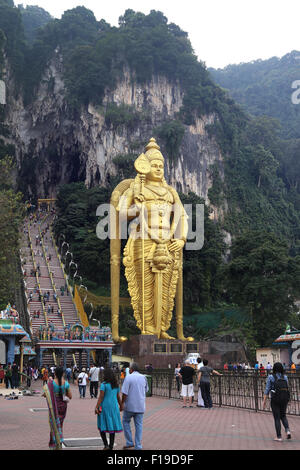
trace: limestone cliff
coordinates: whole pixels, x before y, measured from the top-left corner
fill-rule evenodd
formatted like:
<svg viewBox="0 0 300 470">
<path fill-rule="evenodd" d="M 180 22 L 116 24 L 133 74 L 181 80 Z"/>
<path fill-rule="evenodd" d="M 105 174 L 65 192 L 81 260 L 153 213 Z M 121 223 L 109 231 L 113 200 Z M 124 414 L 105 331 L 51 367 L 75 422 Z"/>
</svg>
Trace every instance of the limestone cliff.
<svg viewBox="0 0 300 470">
<path fill-rule="evenodd" d="M 62 58 L 57 50 L 55 55 L 45 72 L 34 101 L 25 108 L 21 98 L 17 99 L 10 95 L 8 99 L 6 123 L 12 131 L 11 140 L 16 148 L 16 154 L 21 176 L 30 173 L 29 194 L 41 196 L 54 196 L 60 184 L 75 181 L 85 181 L 86 186 L 105 185 L 111 176 L 116 174 L 117 169 L 112 160 L 118 155 L 129 153 L 135 144 L 136 152 L 143 152 L 143 143 L 152 136 L 154 129 L 171 119 L 175 119 L 182 105 L 183 92 L 178 83 L 172 83 L 162 76 L 153 76 L 145 86 L 137 85 L 128 69 L 124 70 L 123 77 L 113 90 L 107 90 L 101 107 L 90 106 L 74 112 L 67 103 L 62 70 Z M 195 125 L 186 126 L 176 162 L 166 161 L 166 177 L 169 182 L 183 192 L 192 191 L 206 199 L 211 185 L 210 166 L 217 162 L 221 176 L 223 172 L 222 155 L 214 139 L 210 138 L 206 130 L 206 125 L 212 123 L 215 117 L 211 114 L 197 119 Z M 129 127 L 125 124 L 116 128 L 107 124 L 105 117 L 106 109 L 111 103 L 128 105 L 143 117 L 140 121 Z M 164 143 L 159 141 L 162 151 L 166 155 Z"/>
</svg>

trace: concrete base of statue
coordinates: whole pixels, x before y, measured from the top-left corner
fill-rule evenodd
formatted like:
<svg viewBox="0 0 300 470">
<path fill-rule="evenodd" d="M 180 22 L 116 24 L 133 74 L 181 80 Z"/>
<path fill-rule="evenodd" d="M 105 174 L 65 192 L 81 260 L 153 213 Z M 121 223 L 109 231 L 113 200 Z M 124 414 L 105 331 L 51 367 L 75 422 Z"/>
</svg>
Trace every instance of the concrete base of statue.
<svg viewBox="0 0 300 470">
<path fill-rule="evenodd" d="M 121 347 L 122 351 L 122 355 L 133 358 L 134 362 L 137 362 L 142 369 L 145 365 L 152 364 L 153 368 L 156 369 L 174 368 L 177 362 L 182 363 L 189 353 L 199 353 L 199 342 L 189 342 L 176 339 L 172 340 L 166 339 L 159 339 L 155 336 L 151 335 L 137 335 L 131 337 L 128 341 L 124 342 Z"/>
</svg>

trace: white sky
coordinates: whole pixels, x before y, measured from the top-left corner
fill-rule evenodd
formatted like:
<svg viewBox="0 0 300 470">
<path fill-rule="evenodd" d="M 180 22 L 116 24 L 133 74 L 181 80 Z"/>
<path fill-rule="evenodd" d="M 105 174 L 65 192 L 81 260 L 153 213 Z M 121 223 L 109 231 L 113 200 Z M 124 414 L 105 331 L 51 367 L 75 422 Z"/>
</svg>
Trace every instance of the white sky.
<svg viewBox="0 0 300 470">
<path fill-rule="evenodd" d="M 149 2 L 145 0 L 83 0 L 79 1 L 75 0 L 14 0 L 16 5 L 20 3 L 24 5 L 37 5 L 43 8 L 56 18 L 60 18 L 64 11 L 79 6 L 84 6 L 93 11 L 97 20 L 104 19 L 113 26 L 118 26 L 118 19 L 128 8 L 148 14 L 152 9 L 162 11 L 169 21 L 175 23 L 183 30 L 187 32 L 195 52 L 200 60 L 204 61 L 208 67 L 222 67 L 234 63 L 247 62 L 258 59 L 265 59 L 275 56 L 280 57 L 293 50 L 300 50 L 300 36 L 299 32 L 300 16 L 300 0 L 153 0 Z"/>
</svg>

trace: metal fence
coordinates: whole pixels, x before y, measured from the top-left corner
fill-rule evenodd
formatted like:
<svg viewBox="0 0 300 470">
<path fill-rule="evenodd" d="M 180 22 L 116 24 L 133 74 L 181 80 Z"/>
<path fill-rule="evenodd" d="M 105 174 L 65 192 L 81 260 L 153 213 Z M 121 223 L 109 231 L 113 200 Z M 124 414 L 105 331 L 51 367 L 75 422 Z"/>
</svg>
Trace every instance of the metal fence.
<svg viewBox="0 0 300 470">
<path fill-rule="evenodd" d="M 213 375 L 211 378 L 211 395 L 214 406 L 225 406 L 257 411 L 263 411 L 263 400 L 267 377 L 262 377 L 255 372 L 241 374 L 233 373 L 225 373 L 221 376 Z M 152 395 L 173 399 L 179 399 L 180 395 L 181 385 L 178 392 L 178 386 L 173 372 L 169 371 L 154 371 L 150 374 L 146 371 L 142 371 L 147 375 L 151 375 L 152 379 Z M 295 374 L 287 374 L 289 383 L 289 387 L 291 398 L 287 410 L 287 414 L 292 415 L 300 416 L 300 373 Z M 197 400 L 198 385 L 195 378 L 194 382 L 195 400 Z M 265 410 L 270 412 L 270 402 L 268 399 Z"/>
</svg>

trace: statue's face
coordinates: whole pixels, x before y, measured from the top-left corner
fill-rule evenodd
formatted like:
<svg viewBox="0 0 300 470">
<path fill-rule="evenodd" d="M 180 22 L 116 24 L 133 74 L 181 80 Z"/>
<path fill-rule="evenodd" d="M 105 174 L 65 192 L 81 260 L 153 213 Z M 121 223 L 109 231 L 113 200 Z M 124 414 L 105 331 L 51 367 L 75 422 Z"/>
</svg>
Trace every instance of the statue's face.
<svg viewBox="0 0 300 470">
<path fill-rule="evenodd" d="M 151 163 L 151 169 L 148 175 L 147 174 L 147 179 L 151 180 L 152 181 L 162 181 L 162 180 L 164 176 L 164 165 L 162 161 L 160 160 L 152 160 Z"/>
</svg>

